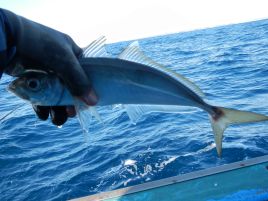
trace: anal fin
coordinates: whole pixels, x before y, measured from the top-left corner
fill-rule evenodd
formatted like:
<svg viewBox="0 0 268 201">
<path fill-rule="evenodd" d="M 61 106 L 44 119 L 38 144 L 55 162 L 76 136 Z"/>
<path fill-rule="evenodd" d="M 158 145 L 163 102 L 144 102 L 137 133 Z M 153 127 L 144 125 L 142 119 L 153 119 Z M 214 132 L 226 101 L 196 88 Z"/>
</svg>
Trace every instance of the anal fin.
<svg viewBox="0 0 268 201">
<path fill-rule="evenodd" d="M 190 112 L 196 111 L 196 109 L 191 107 L 182 106 L 168 105 L 124 105 L 125 110 L 131 121 L 131 123 L 136 124 L 141 117 L 146 114 L 148 114 L 153 112 L 172 113 L 183 113 L 187 111 L 187 113 Z"/>
</svg>

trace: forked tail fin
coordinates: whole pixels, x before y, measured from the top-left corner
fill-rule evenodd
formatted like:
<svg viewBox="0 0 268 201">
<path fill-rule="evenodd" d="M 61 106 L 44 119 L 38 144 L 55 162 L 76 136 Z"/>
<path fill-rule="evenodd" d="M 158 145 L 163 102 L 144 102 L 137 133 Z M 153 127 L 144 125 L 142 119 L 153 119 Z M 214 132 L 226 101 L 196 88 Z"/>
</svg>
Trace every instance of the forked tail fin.
<svg viewBox="0 0 268 201">
<path fill-rule="evenodd" d="M 213 110 L 215 111 L 215 115 L 210 116 L 211 125 L 213 130 L 214 134 L 215 141 L 218 155 L 221 157 L 222 149 L 222 142 L 224 130 L 231 124 L 256 122 L 268 120 L 268 116 L 262 115 L 257 113 L 242 111 L 220 107 L 214 107 Z"/>
</svg>

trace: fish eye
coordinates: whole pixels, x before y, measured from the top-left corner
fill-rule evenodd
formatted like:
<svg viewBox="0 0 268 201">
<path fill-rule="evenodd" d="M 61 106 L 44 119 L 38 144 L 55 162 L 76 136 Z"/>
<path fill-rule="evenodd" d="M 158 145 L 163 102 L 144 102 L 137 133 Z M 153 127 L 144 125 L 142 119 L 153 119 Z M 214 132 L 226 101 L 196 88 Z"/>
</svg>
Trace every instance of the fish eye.
<svg viewBox="0 0 268 201">
<path fill-rule="evenodd" d="M 40 89 L 40 81 L 38 79 L 32 78 L 26 81 L 27 87 L 31 90 L 35 91 Z"/>
</svg>

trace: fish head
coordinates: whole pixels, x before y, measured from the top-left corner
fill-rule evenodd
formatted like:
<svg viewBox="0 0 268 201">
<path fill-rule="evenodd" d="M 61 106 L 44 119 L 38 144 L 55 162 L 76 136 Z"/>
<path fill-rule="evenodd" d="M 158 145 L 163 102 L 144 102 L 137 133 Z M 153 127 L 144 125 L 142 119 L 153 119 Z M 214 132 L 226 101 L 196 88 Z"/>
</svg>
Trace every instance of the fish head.
<svg viewBox="0 0 268 201">
<path fill-rule="evenodd" d="M 7 89 L 19 97 L 30 102 L 35 105 L 44 105 L 50 106 L 48 105 L 53 105 L 58 101 L 58 97 L 60 93 L 60 90 L 64 87 L 60 80 L 56 75 L 47 73 L 48 72 L 33 70 L 29 70 L 27 71 L 26 71 L 20 75 L 13 81 L 9 84 Z"/>
</svg>

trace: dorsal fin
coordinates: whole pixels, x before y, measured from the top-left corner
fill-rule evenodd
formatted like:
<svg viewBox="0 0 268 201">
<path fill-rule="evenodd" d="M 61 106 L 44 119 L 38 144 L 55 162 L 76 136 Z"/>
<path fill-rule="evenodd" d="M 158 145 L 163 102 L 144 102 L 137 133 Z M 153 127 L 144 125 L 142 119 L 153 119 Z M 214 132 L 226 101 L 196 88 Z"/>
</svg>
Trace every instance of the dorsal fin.
<svg viewBox="0 0 268 201">
<path fill-rule="evenodd" d="M 106 38 L 103 36 L 101 36 L 101 37 L 97 39 L 92 42 L 86 47 L 83 50 L 83 57 L 107 57 L 108 55 L 106 51 L 105 46 Z"/>
<path fill-rule="evenodd" d="M 138 41 L 135 41 L 129 45 L 119 56 L 120 59 L 122 59 L 140 63 L 151 67 L 156 69 L 172 77 L 184 85 L 189 88 L 201 97 L 202 97 L 206 96 L 204 94 L 198 86 L 183 76 L 169 69 L 168 69 L 162 65 L 157 63 L 148 57 L 143 54 L 144 53 L 140 50 Z"/>
</svg>

